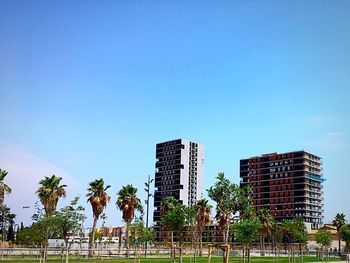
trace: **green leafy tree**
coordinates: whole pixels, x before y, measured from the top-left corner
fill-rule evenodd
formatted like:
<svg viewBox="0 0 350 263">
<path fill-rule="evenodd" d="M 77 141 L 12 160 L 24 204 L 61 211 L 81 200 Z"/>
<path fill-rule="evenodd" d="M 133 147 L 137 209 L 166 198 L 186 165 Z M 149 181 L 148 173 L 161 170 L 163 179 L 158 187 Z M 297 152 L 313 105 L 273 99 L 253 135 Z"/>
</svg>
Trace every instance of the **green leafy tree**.
<svg viewBox="0 0 350 263">
<path fill-rule="evenodd" d="M 130 256 L 129 255 L 129 224 L 131 223 L 135 216 L 135 211 L 137 210 L 143 213 L 143 208 L 140 200 L 137 196 L 136 194 L 137 192 L 137 188 L 133 187 L 133 186 L 129 184 L 127 185 L 122 187 L 122 189 L 118 192 L 118 196 L 116 204 L 121 211 L 123 220 L 126 222 L 126 257 Z"/>
<path fill-rule="evenodd" d="M 69 259 L 69 245 L 70 247 L 69 238 L 72 235 L 81 233 L 82 227 L 82 222 L 87 218 L 82 212 L 86 209 L 78 204 L 79 198 L 78 196 L 71 201 L 69 205 L 62 208 L 57 212 L 56 212 L 54 216 L 55 220 L 55 224 L 57 228 L 59 235 L 63 237 L 66 247 L 66 263 L 68 263 Z"/>
<path fill-rule="evenodd" d="M 261 227 L 261 224 L 258 218 L 254 218 L 252 219 L 246 219 L 239 222 L 235 223 L 234 228 L 236 237 L 238 241 L 239 241 L 246 247 L 247 251 L 248 259 L 248 263 L 250 263 L 251 258 L 250 257 L 250 251 L 252 243 L 258 238 L 260 234 L 259 231 Z"/>
<path fill-rule="evenodd" d="M 133 223 L 134 224 L 129 224 L 130 235 L 129 238 L 129 242 L 134 246 L 135 250 L 135 257 L 137 254 L 138 260 L 139 263 L 140 261 L 140 247 L 144 244 L 148 243 L 152 243 L 155 238 L 155 233 L 153 229 L 148 227 L 145 227 L 144 223 L 141 219 L 141 221 Z"/>
<path fill-rule="evenodd" d="M 96 180 L 89 183 L 88 194 L 86 195 L 88 199 L 87 200 L 91 205 L 93 213 L 93 222 L 92 231 L 89 237 L 89 248 L 88 257 L 92 257 L 93 254 L 93 250 L 95 242 L 95 235 L 97 222 L 100 216 L 110 200 L 110 196 L 106 192 L 109 187 L 110 189 L 110 185 L 105 186 L 104 184 L 104 180 L 101 178 Z"/>
<path fill-rule="evenodd" d="M 237 198 L 237 205 L 240 219 L 242 220 L 247 219 L 252 219 L 256 217 L 257 216 L 256 211 L 257 210 L 253 207 L 252 198 L 253 190 L 251 186 L 247 186 L 245 187 L 239 187 L 236 194 Z"/>
<path fill-rule="evenodd" d="M 183 257 L 183 233 L 185 229 L 185 226 L 188 225 L 191 220 L 193 220 L 194 215 L 193 208 L 189 208 L 181 204 L 178 204 L 163 215 L 160 222 L 161 224 L 162 225 L 166 227 L 172 231 L 176 232 L 179 242 L 180 259 L 180 263 L 182 263 Z"/>
<path fill-rule="evenodd" d="M 296 231 L 294 234 L 294 241 L 299 244 L 299 252 L 300 256 L 303 256 L 303 250 L 302 248 L 308 243 L 309 235 L 308 237 L 308 232 L 305 230 L 301 230 L 303 231 Z"/>
<path fill-rule="evenodd" d="M 315 237 L 315 241 L 320 245 L 321 245 L 322 255 L 322 259 L 324 256 L 324 252 L 325 248 L 327 248 L 331 245 L 332 239 L 331 233 L 325 230 L 318 230 Z"/>
<path fill-rule="evenodd" d="M 25 227 L 18 232 L 16 238 L 16 243 L 20 245 L 23 245 L 29 247 L 35 247 L 40 245 L 43 241 L 45 237 L 43 234 L 42 230 L 38 225 L 34 224 L 33 225 L 29 227 Z"/>
<path fill-rule="evenodd" d="M 305 226 L 304 219 L 303 217 L 298 217 L 293 220 L 294 226 L 293 236 L 294 242 L 299 244 L 299 253 L 302 257 L 303 255 L 303 248 L 307 243 L 309 238 L 307 230 L 305 230 Z"/>
<path fill-rule="evenodd" d="M 214 185 L 207 190 L 209 198 L 216 202 L 216 216 L 215 216 L 218 221 L 223 234 L 223 239 L 226 244 L 228 242 L 229 230 L 229 225 L 233 220 L 233 216 L 239 211 L 243 210 L 240 201 L 242 191 L 239 186 L 233 183 L 227 178 L 223 175 L 225 174 L 220 172 L 216 178 L 217 180 Z"/>
<path fill-rule="evenodd" d="M 132 224 L 131 223 L 129 227 L 130 229 L 130 244 L 131 242 L 134 246 L 138 245 L 146 243 L 144 242 L 148 242 L 152 243 L 154 241 L 156 233 L 155 232 L 153 228 L 149 227 L 145 227 L 145 225 L 143 221 L 140 221 L 140 222 Z"/>
<path fill-rule="evenodd" d="M 42 208 L 40 208 L 38 204 L 36 204 L 37 210 L 36 214 L 34 214 L 32 218 L 34 222 L 30 228 L 29 233 L 36 235 L 33 237 L 29 237 L 29 242 L 38 246 L 38 242 L 40 242 L 40 245 L 47 244 L 47 240 L 50 238 L 56 238 L 54 239 L 62 238 L 59 231 L 59 224 L 56 215 L 55 211 L 52 215 L 46 216 Z M 45 250 L 44 246 L 41 255 L 41 261 L 43 262 L 47 260 L 47 253 Z"/>
<path fill-rule="evenodd" d="M 212 206 L 209 204 L 207 199 L 198 199 L 194 208 L 196 213 L 196 219 L 198 235 L 200 246 L 200 250 L 199 255 L 202 256 L 203 249 L 202 246 L 202 239 L 204 228 L 210 222 L 210 218 L 211 210 Z"/>
<path fill-rule="evenodd" d="M 350 224 L 346 224 L 342 226 L 340 230 L 340 235 L 342 240 L 345 241 L 346 245 L 346 250 L 349 251 L 350 247 Z"/>
<path fill-rule="evenodd" d="M 334 225 L 337 229 L 338 239 L 338 250 L 339 256 L 341 253 L 341 243 L 340 230 L 342 226 L 346 224 L 346 221 L 345 214 L 341 213 L 337 213 L 333 221 L 333 227 Z"/>
<path fill-rule="evenodd" d="M 14 243 L 15 235 L 14 230 L 13 223 L 10 223 L 7 234 L 7 241 L 12 241 L 10 242 Z"/>
<path fill-rule="evenodd" d="M 8 241 L 10 240 L 13 241 L 14 237 L 13 228 L 14 220 L 16 216 L 16 215 L 11 212 L 10 208 L 5 205 L 2 208 L 2 213 L 0 214 L 1 230 L 1 235 L 4 235 L 4 238 L 0 240 L 6 240 L 6 236 Z M 8 225 L 10 225 L 9 231 L 8 231 L 5 226 Z"/>
</svg>

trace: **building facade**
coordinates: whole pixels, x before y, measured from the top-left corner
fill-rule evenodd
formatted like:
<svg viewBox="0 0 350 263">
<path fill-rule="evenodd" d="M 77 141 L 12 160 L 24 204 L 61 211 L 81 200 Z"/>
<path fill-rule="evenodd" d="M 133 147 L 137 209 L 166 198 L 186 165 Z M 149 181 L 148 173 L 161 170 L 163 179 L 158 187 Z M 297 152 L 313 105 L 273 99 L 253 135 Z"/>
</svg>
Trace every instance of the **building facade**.
<svg viewBox="0 0 350 263">
<path fill-rule="evenodd" d="M 313 154 L 303 151 L 297 151 L 285 153 L 272 153 L 240 160 L 240 169 L 241 187 L 251 185 L 253 190 L 252 199 L 253 197 L 253 206 L 257 209 L 267 208 L 278 221 L 285 220 L 290 220 L 296 217 L 303 217 L 307 228 L 310 229 L 317 229 L 321 226 L 323 219 L 323 186 L 322 163 L 321 158 Z"/>
<path fill-rule="evenodd" d="M 178 139 L 157 144 L 156 147 L 156 158 L 157 160 L 155 166 L 156 169 L 155 176 L 154 211 L 153 220 L 156 224 L 160 219 L 160 207 L 163 200 L 169 196 L 173 196 L 181 203 L 188 206 L 194 205 L 197 199 L 201 198 L 204 190 L 204 145 L 182 139 Z"/>
</svg>

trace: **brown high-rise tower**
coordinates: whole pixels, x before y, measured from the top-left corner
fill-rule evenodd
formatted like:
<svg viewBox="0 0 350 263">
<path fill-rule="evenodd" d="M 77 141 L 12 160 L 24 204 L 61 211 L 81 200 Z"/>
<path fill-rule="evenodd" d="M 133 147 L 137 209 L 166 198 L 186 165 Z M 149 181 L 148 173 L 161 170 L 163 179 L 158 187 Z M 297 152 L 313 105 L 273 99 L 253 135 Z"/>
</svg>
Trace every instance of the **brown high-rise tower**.
<svg viewBox="0 0 350 263">
<path fill-rule="evenodd" d="M 289 220 L 298 217 L 303 217 L 307 228 L 316 229 L 322 224 L 323 218 L 323 197 L 322 184 L 324 180 L 322 175 L 321 158 L 305 151 L 295 151 L 297 152 L 280 153 L 272 153 L 240 160 L 240 168 L 241 186 L 251 185 L 253 189 L 253 204 L 256 209 L 267 208 L 271 214 L 275 216 L 278 221 L 283 220 Z"/>
</svg>

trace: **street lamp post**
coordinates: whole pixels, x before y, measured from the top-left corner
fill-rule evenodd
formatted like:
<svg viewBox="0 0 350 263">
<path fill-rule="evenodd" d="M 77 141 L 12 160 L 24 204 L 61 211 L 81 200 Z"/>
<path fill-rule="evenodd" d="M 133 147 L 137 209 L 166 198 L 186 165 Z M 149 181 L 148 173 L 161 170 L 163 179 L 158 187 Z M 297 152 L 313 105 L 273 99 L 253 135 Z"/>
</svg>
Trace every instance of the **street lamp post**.
<svg viewBox="0 0 350 263">
<path fill-rule="evenodd" d="M 148 175 L 148 179 L 146 183 L 145 182 L 145 186 L 144 190 L 145 190 L 147 195 L 147 199 L 145 200 L 146 206 L 147 204 L 146 211 L 146 228 L 148 228 L 149 212 L 149 208 L 150 196 L 151 198 L 152 194 L 150 194 L 150 186 L 153 181 L 154 180 L 150 178 L 150 175 Z M 145 257 L 147 257 L 147 248 L 148 242 L 146 239 L 145 244 Z"/>
</svg>

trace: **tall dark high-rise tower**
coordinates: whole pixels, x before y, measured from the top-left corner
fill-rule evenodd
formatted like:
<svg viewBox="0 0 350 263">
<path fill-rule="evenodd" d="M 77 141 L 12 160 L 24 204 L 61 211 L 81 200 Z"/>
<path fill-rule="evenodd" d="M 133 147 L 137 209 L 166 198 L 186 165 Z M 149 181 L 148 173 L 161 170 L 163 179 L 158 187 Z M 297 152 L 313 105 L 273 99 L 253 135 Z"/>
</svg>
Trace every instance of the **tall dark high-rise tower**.
<svg viewBox="0 0 350 263">
<path fill-rule="evenodd" d="M 160 207 L 163 200 L 169 196 L 174 196 L 179 202 L 188 206 L 194 205 L 197 199 L 201 198 L 204 190 L 204 146 L 197 143 L 182 139 L 178 139 L 157 144 L 156 147 L 156 163 L 154 205 L 155 210 L 153 219 L 156 224 L 160 219 Z"/>
</svg>

